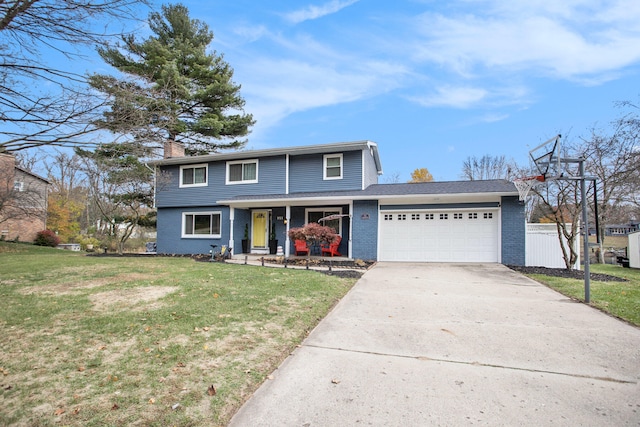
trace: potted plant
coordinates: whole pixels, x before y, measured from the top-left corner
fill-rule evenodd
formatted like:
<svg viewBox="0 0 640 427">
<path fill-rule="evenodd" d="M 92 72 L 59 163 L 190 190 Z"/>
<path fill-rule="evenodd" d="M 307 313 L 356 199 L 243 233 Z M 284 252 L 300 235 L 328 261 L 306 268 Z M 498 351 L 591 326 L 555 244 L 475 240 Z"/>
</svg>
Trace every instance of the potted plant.
<svg viewBox="0 0 640 427">
<path fill-rule="evenodd" d="M 248 253 L 249 251 L 249 229 L 248 224 L 245 224 L 244 235 L 244 237 L 241 242 L 242 244 L 242 252 L 244 253 Z"/>
<path fill-rule="evenodd" d="M 277 251 L 278 241 L 276 238 L 276 224 L 274 221 L 271 226 L 269 237 L 269 248 L 270 254 L 276 254 Z"/>
</svg>

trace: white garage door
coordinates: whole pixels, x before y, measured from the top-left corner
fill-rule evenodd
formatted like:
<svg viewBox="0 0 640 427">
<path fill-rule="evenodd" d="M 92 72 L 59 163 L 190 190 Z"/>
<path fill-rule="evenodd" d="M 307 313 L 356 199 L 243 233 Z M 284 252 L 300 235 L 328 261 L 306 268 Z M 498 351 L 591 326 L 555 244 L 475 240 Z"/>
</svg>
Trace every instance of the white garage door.
<svg viewBox="0 0 640 427">
<path fill-rule="evenodd" d="M 380 223 L 379 259 L 383 261 L 453 262 L 499 262 L 499 225 L 498 210 L 466 210 L 381 212 Z"/>
</svg>

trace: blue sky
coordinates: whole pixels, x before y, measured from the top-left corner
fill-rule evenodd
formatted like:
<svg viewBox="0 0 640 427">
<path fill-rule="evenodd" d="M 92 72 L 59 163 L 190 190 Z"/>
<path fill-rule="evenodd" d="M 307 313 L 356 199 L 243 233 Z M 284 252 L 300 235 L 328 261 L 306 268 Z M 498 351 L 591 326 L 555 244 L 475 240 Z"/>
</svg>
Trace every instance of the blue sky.
<svg viewBox="0 0 640 427">
<path fill-rule="evenodd" d="M 369 139 L 378 143 L 384 170 L 381 183 L 395 176 L 405 182 L 413 169 L 427 167 L 437 181 L 459 179 L 463 162 L 468 156 L 501 155 L 526 165 L 528 150 L 560 132 L 572 140 L 588 135 L 592 127 L 605 128 L 620 112 L 613 103 L 625 100 L 637 102 L 640 94 L 640 2 L 636 0 L 603 1 L 593 0 L 506 1 L 502 0 L 401 1 L 363 0 L 258 1 L 252 0 L 183 1 L 193 17 L 205 21 L 216 36 L 212 48 L 223 54 L 235 71 L 235 81 L 241 84 L 247 110 L 257 121 L 246 148 L 255 149 Z"/>
</svg>

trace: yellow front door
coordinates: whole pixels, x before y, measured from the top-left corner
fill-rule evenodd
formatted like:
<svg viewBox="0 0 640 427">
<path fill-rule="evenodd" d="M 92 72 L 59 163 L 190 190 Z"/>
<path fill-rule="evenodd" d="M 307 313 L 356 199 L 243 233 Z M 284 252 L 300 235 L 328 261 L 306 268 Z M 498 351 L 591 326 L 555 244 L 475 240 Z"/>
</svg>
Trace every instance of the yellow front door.
<svg viewBox="0 0 640 427">
<path fill-rule="evenodd" d="M 253 214 L 252 246 L 252 247 L 257 248 L 267 248 L 267 243 L 266 239 L 267 237 L 267 221 L 268 213 L 264 211 L 254 211 Z"/>
</svg>

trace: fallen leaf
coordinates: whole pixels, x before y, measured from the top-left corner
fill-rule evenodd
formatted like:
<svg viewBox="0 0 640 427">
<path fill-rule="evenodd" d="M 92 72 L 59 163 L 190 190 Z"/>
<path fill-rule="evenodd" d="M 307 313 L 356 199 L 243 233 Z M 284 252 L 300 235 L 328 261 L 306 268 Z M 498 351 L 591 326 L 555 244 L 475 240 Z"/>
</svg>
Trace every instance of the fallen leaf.
<svg viewBox="0 0 640 427">
<path fill-rule="evenodd" d="M 103 345 L 104 346 L 100 346 L 99 349 L 100 350 L 105 350 L 107 347 Z"/>
<path fill-rule="evenodd" d="M 120 407 L 116 404 L 112 404 L 114 405 L 111 407 L 111 410 L 118 410 L 119 408 Z"/>
<path fill-rule="evenodd" d="M 184 363 L 180 362 L 175 366 L 180 367 L 185 367 L 186 365 Z"/>
<path fill-rule="evenodd" d="M 213 297 L 215 298 L 219 298 L 219 294 L 215 293 L 214 293 Z"/>
<path fill-rule="evenodd" d="M 58 416 L 64 414 L 65 412 L 65 410 L 61 408 L 57 409 L 54 413 L 54 415 Z"/>
<path fill-rule="evenodd" d="M 273 375 L 269 375 L 268 374 L 267 379 L 272 380 L 274 379 L 274 376 Z"/>
<path fill-rule="evenodd" d="M 197 327 L 195 327 L 194 330 L 194 332 L 200 332 L 200 329 Z"/>
<path fill-rule="evenodd" d="M 81 408 L 77 407 L 73 410 L 73 414 L 75 415 L 79 414 L 80 410 L 80 409 Z"/>
<path fill-rule="evenodd" d="M 208 327 L 203 327 L 203 331 L 208 331 L 211 329 Z"/>
<path fill-rule="evenodd" d="M 80 372 L 81 372 L 85 371 L 85 367 L 81 366 L 80 366 L 76 369 Z"/>
<path fill-rule="evenodd" d="M 154 398 L 150 398 L 148 402 L 150 403 L 148 404 L 153 404 L 155 403 L 155 399 Z"/>
<path fill-rule="evenodd" d="M 208 389 L 207 391 L 208 395 L 213 396 L 215 396 L 217 392 L 215 387 L 212 384 Z"/>
<path fill-rule="evenodd" d="M 340 380 L 334 379 L 333 379 L 330 381 L 334 384 L 339 384 L 340 382 Z"/>
</svg>

